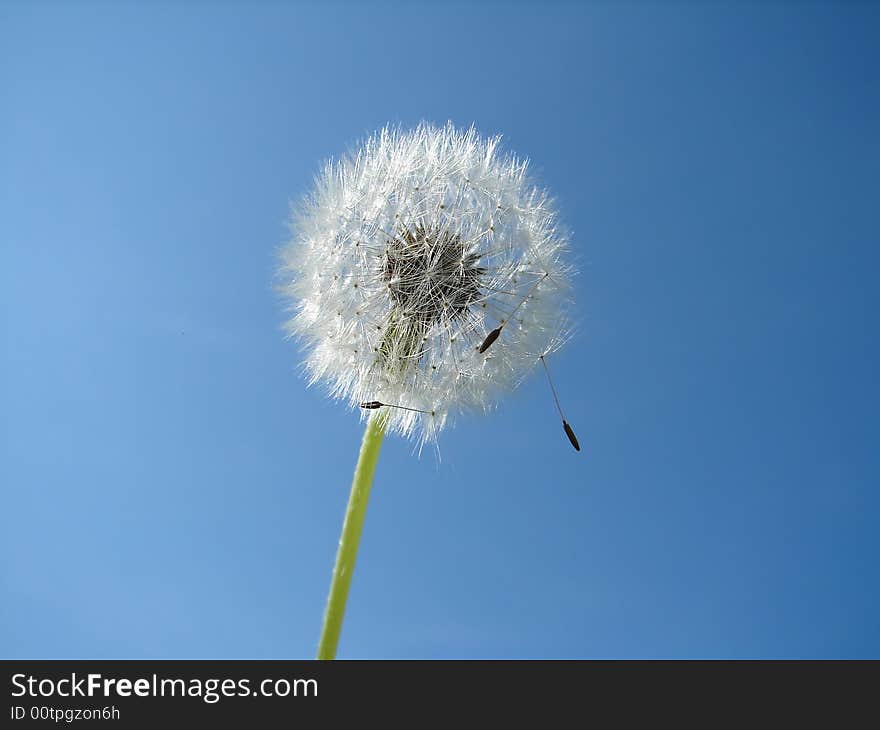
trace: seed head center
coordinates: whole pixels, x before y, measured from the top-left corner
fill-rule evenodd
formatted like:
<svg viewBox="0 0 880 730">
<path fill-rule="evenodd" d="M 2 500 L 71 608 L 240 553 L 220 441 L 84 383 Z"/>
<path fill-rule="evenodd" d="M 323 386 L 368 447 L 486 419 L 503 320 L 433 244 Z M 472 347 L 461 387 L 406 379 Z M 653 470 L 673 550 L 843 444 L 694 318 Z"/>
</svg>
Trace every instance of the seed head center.
<svg viewBox="0 0 880 730">
<path fill-rule="evenodd" d="M 404 229 L 400 235 L 388 242 L 383 267 L 383 277 L 386 282 L 393 302 L 406 314 L 416 317 L 425 325 L 431 325 L 444 317 L 454 318 L 465 312 L 470 305 L 481 298 L 481 279 L 487 271 L 478 265 L 479 255 L 467 252 L 467 248 L 457 234 L 418 225 L 411 229 Z"/>
</svg>

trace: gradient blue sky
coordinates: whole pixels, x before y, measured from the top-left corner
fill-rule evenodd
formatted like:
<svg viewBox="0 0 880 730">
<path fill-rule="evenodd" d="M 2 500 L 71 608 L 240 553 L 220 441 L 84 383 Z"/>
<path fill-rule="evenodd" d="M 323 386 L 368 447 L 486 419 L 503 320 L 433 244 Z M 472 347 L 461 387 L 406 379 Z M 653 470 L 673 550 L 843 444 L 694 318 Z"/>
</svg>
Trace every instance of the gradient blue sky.
<svg viewBox="0 0 880 730">
<path fill-rule="evenodd" d="M 877 330 L 880 14 L 871 4 L 477 4 L 300 5 L 276 3 L 11 3 L 0 7 L 0 290 L 2 294 L 2 440 L 0 444 L 0 655 L 9 657 L 312 657 L 361 430 L 357 417 L 299 378 L 297 348 L 284 340 L 272 276 L 290 202 L 306 192 L 320 163 L 387 122 L 451 121 L 504 135 L 507 148 L 532 158 L 539 179 L 553 189 L 575 237 L 580 321 L 576 342 L 551 362 L 564 405 L 585 449 L 574 454 L 557 423 L 546 382 L 535 376 L 488 418 L 464 418 L 441 438 L 442 461 L 391 438 L 382 453 L 341 643 L 341 657 L 880 657 Z"/>
</svg>

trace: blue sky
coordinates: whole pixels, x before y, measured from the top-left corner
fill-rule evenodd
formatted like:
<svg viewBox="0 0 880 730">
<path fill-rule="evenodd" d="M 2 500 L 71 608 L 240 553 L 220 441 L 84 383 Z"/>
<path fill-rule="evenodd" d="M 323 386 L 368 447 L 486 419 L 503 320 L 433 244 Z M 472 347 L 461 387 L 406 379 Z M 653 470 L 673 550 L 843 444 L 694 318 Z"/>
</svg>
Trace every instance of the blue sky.
<svg viewBox="0 0 880 730">
<path fill-rule="evenodd" d="M 487 418 L 463 418 L 441 437 L 441 460 L 392 438 L 382 451 L 340 648 L 341 657 L 880 657 L 877 334 L 880 13 L 870 4 L 745 3 L 537 4 L 32 3 L 11 2 L 0 8 L 0 288 L 2 303 L 0 482 L 0 655 L 7 657 L 310 657 L 314 652 L 361 428 L 356 416 L 299 377 L 297 347 L 281 337 L 282 310 L 271 282 L 289 203 L 306 192 L 320 163 L 386 123 L 453 122 L 504 135 L 506 148 L 531 158 L 536 176 L 553 190 L 575 240 L 579 326 L 577 339 L 551 363 L 564 406 L 585 450 L 571 451 L 556 419 L 546 382 L 535 376 Z"/>
</svg>

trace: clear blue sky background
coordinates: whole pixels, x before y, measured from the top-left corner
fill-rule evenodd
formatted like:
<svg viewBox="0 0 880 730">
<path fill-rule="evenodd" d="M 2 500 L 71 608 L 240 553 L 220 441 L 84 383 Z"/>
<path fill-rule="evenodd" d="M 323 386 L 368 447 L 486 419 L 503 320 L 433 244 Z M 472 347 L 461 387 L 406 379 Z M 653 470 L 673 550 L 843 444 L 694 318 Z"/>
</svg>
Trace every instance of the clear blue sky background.
<svg viewBox="0 0 880 730">
<path fill-rule="evenodd" d="M 559 427 L 545 381 L 535 376 L 488 418 L 464 418 L 441 439 L 442 461 L 391 438 L 382 453 L 341 644 L 342 657 L 880 657 L 877 331 L 880 15 L 872 4 L 542 4 L 304 5 L 260 3 L 12 3 L 0 8 L 0 221 L 2 316 L 0 491 L 0 654 L 6 657 L 312 657 L 361 431 L 357 417 L 299 378 L 297 348 L 284 340 L 272 276 L 290 202 L 305 193 L 319 164 L 387 122 L 452 121 L 505 135 L 507 148 L 530 157 L 575 234 L 580 335 L 552 364 L 565 407 L 585 449 L 576 455 Z"/>
</svg>

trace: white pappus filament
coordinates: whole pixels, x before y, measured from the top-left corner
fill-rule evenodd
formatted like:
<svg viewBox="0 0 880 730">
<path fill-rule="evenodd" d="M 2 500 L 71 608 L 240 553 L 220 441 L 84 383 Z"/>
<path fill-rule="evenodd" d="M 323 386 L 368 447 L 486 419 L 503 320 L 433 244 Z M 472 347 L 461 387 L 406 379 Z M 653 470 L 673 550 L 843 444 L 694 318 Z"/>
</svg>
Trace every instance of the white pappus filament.
<svg viewBox="0 0 880 730">
<path fill-rule="evenodd" d="M 488 409 L 538 364 L 540 358 L 563 344 L 571 268 L 565 261 L 568 239 L 547 193 L 530 182 L 525 161 L 498 152 L 499 138 L 482 139 L 475 131 L 423 124 L 410 131 L 387 128 L 369 138 L 355 154 L 325 164 L 310 195 L 293 211 L 291 241 L 283 249 L 279 285 L 292 313 L 286 328 L 302 342 L 310 382 L 324 382 L 333 396 L 346 399 L 355 407 L 366 401 L 372 409 L 387 404 L 388 429 L 423 441 L 434 438 L 452 411 Z"/>
</svg>

